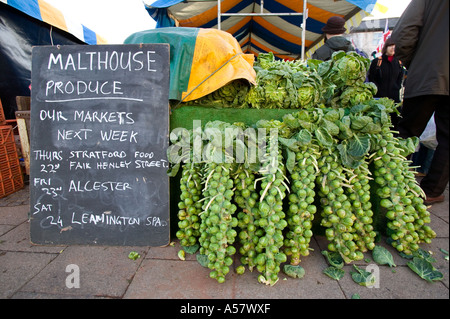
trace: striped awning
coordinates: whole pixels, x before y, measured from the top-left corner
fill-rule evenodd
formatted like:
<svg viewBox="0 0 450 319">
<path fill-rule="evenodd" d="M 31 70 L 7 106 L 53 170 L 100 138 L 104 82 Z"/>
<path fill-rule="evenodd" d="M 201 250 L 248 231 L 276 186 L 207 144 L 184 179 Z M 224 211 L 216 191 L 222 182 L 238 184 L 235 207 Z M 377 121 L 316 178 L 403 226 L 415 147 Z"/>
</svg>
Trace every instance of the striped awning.
<svg viewBox="0 0 450 319">
<path fill-rule="evenodd" d="M 300 58 L 302 49 L 302 32 L 303 14 L 303 0 L 222 0 L 220 4 L 221 10 L 220 29 L 231 33 L 238 41 L 244 53 L 251 53 L 256 55 L 260 53 L 273 52 L 279 58 L 292 60 Z M 323 33 L 321 29 L 331 16 L 342 16 L 347 22 L 347 32 L 351 30 L 351 27 L 359 25 L 362 19 L 370 13 L 376 4 L 376 0 L 307 0 L 307 14 L 305 36 L 305 47 L 306 57 L 323 44 Z M 157 26 L 167 27 L 171 24 L 172 26 L 206 28 L 218 28 L 218 0 L 158 0 L 146 6 L 148 12 L 157 22 Z M 231 13 L 240 15 L 227 16 Z M 266 15 L 257 15 L 261 13 Z"/>
<path fill-rule="evenodd" d="M 60 11 L 43 0 L 0 0 L 2 2 L 34 18 L 42 21 L 52 26 L 56 27 L 73 35 L 82 41 L 90 45 L 99 44 L 105 44 L 108 42 L 93 31 L 82 24 L 70 18 L 70 13 Z"/>
</svg>

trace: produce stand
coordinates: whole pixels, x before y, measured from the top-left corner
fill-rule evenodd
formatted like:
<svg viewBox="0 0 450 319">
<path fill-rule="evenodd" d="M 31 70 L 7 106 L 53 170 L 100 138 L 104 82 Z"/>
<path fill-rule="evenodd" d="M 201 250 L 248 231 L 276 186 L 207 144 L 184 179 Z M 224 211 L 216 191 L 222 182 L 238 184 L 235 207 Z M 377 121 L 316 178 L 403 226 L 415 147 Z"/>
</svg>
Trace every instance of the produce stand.
<svg viewBox="0 0 450 319">
<path fill-rule="evenodd" d="M 178 93 L 179 98 L 171 101 L 170 130 L 181 129 L 170 135 L 168 154 L 170 170 L 171 231 L 186 251 L 199 251 L 196 258 L 202 265 L 211 269 L 210 276 L 223 283 L 233 261 L 232 256 L 239 252 L 241 257 L 237 272 L 242 273 L 246 268 L 260 272 L 258 282 L 273 286 L 281 269 L 290 276 L 301 278 L 304 273 L 299 263 L 310 254 L 309 242 L 313 234 L 325 235 L 329 242 L 327 254 L 329 260 L 341 260 L 342 264 L 364 259 L 364 253 L 374 249 L 380 234 L 386 235 L 391 245 L 406 255 L 414 255 L 422 242 L 429 243 L 437 235 L 429 226 L 430 214 L 423 202 L 424 196 L 405 157 L 415 151 L 418 140 L 396 138 L 389 115 L 398 108 L 392 100 L 372 98 L 377 90 L 374 83 L 364 83 L 369 61 L 354 52 L 336 52 L 328 62 L 309 59 L 308 63 L 276 60 L 273 54 L 260 54 L 252 66 L 257 77 L 252 82 L 250 72 L 247 77 L 222 78 L 217 90 L 202 90 L 202 86 L 215 75 L 218 70 L 242 53 L 234 51 L 221 63 L 209 67 L 207 59 L 192 59 L 190 78 L 196 78 L 198 82 L 193 88 Z M 145 32 L 128 37 L 126 43 L 160 39 Z M 260 137 L 245 135 L 247 130 L 264 129 L 267 134 L 262 137 L 265 147 L 259 148 Z M 249 150 L 257 144 L 260 152 L 256 162 L 250 160 Z M 196 61 L 202 61 L 205 73 L 193 75 Z M 248 151 L 244 161 L 237 161 L 238 150 Z M 211 46 L 203 54 L 214 56 L 216 46 Z M 174 51 L 175 55 L 188 57 L 185 62 L 191 61 L 185 51 Z M 179 75 L 177 66 L 171 64 L 171 73 Z M 149 33 L 174 32 L 163 28 Z M 196 48 L 199 42 L 199 31 L 194 42 Z M 222 34 L 220 30 L 210 30 L 211 34 Z M 185 251 L 181 249 L 179 256 L 183 260 Z M 190 94 L 198 89 L 197 99 Z M 183 28 L 172 28 L 177 32 L 184 32 Z"/>
</svg>

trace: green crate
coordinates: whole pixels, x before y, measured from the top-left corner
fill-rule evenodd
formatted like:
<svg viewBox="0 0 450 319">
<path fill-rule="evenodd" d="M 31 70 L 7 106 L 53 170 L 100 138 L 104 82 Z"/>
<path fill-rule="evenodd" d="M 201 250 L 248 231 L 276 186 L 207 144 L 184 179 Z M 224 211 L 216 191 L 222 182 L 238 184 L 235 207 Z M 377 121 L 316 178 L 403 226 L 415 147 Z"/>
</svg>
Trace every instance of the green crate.
<svg viewBox="0 0 450 319">
<path fill-rule="evenodd" d="M 230 123 L 238 122 L 242 122 L 247 125 L 253 125 L 259 120 L 263 119 L 268 120 L 274 119 L 275 120 L 281 120 L 285 114 L 297 112 L 299 110 L 293 109 L 253 109 L 217 108 L 206 106 L 183 106 L 172 110 L 170 117 L 170 128 L 171 130 L 178 127 L 182 127 L 188 129 L 192 129 L 194 120 L 199 120 L 203 125 L 210 121 L 217 120 Z"/>
</svg>

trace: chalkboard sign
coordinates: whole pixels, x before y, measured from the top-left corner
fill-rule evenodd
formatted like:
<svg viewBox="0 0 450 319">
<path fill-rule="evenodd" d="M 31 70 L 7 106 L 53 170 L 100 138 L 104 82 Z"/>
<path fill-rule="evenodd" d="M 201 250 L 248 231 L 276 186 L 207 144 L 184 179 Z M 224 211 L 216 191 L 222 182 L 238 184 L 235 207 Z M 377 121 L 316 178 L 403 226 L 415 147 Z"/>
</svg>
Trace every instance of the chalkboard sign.
<svg viewBox="0 0 450 319">
<path fill-rule="evenodd" d="M 30 188 L 31 242 L 37 244 L 78 244 L 163 246 L 169 244 L 169 179 L 166 173 L 168 166 L 166 153 L 168 145 L 169 125 L 169 44 L 129 44 L 123 45 L 79 45 L 34 47 L 32 51 L 32 74 L 30 156 Z"/>
</svg>

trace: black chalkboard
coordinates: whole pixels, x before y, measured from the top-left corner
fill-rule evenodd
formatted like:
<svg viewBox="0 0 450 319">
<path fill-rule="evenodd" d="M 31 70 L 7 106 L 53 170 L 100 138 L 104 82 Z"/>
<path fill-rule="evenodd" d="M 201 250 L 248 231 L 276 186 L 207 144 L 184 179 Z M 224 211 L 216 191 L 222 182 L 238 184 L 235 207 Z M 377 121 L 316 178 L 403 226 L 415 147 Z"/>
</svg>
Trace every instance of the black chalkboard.
<svg viewBox="0 0 450 319">
<path fill-rule="evenodd" d="M 166 173 L 168 166 L 166 151 L 168 146 L 169 124 L 169 44 L 129 44 L 123 45 L 79 45 L 34 47 L 32 51 L 32 74 L 30 156 L 30 188 L 31 242 L 37 244 L 76 244 L 165 246 L 170 242 L 169 199 L 169 179 Z"/>
</svg>

